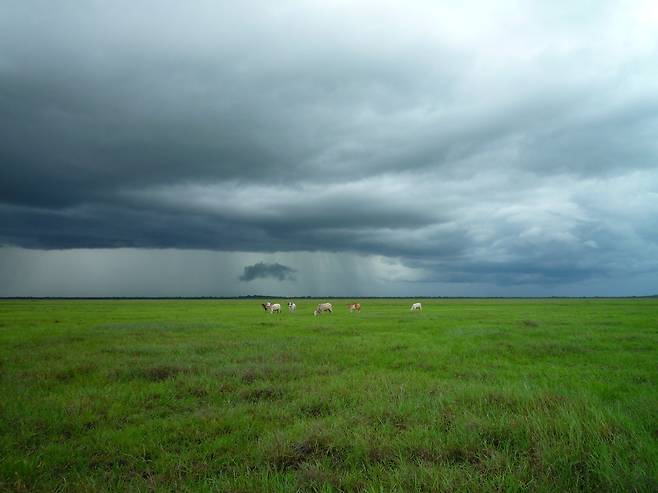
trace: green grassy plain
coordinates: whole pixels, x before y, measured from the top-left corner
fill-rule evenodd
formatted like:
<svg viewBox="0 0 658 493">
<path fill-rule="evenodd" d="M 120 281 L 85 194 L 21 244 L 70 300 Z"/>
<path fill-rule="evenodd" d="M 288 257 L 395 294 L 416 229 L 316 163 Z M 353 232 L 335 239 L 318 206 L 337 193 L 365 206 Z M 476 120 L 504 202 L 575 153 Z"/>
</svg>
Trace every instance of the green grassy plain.
<svg viewBox="0 0 658 493">
<path fill-rule="evenodd" d="M 658 491 L 658 299 L 543 300 L 423 300 L 423 313 L 410 313 L 410 300 L 364 300 L 362 313 L 349 313 L 341 300 L 332 300 L 337 313 L 313 318 L 314 300 L 299 300 L 297 314 L 267 315 L 257 301 L 199 300 L 0 301 L 0 490 L 7 491 L 423 491 Z"/>
</svg>

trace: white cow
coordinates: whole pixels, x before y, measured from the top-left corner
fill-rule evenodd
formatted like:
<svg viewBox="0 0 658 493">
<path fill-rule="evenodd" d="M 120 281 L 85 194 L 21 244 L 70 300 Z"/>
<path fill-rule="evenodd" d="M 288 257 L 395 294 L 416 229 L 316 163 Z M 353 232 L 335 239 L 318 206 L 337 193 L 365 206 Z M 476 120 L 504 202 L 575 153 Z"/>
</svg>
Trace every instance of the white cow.
<svg viewBox="0 0 658 493">
<path fill-rule="evenodd" d="M 296 309 L 296 305 L 294 301 L 289 301 L 288 303 L 288 307 L 290 312 L 294 312 Z"/>
<path fill-rule="evenodd" d="M 277 303 L 273 304 L 269 302 L 265 303 L 267 304 L 261 304 L 265 311 L 269 311 L 271 313 L 278 312 L 276 313 L 281 313 L 281 305 Z"/>
<path fill-rule="evenodd" d="M 314 316 L 316 316 L 323 313 L 324 312 L 328 312 L 333 313 L 332 303 L 322 303 L 317 305 L 317 307 L 314 311 Z"/>
<path fill-rule="evenodd" d="M 422 311 L 422 306 L 420 302 L 416 302 L 411 305 L 410 311 L 415 311 L 417 310 Z"/>
<path fill-rule="evenodd" d="M 279 304 L 280 303 L 270 304 L 269 309 L 270 313 L 275 313 L 273 312 L 281 313 L 281 305 Z"/>
</svg>

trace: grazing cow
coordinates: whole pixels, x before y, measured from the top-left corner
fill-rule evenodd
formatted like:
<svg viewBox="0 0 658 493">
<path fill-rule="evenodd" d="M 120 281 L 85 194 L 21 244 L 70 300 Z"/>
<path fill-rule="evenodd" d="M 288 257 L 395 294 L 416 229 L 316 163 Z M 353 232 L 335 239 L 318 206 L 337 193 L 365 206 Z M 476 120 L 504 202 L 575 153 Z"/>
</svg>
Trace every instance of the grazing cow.
<svg viewBox="0 0 658 493">
<path fill-rule="evenodd" d="M 359 303 L 350 303 L 352 304 L 347 304 L 347 306 L 351 312 L 355 311 L 360 312 L 361 308 L 361 304 Z"/>
<path fill-rule="evenodd" d="M 288 302 L 288 307 L 290 312 L 294 312 L 296 309 L 296 305 L 293 300 Z"/>
<path fill-rule="evenodd" d="M 318 304 L 317 308 L 314 311 L 314 316 L 316 316 L 323 313 L 324 312 L 328 312 L 333 313 L 332 303 L 320 303 L 322 304 Z"/>
<path fill-rule="evenodd" d="M 281 313 L 281 305 L 277 303 L 273 304 L 269 302 L 265 303 L 267 304 L 261 304 L 265 311 L 269 311 L 271 313 L 278 312 L 276 313 Z"/>
<path fill-rule="evenodd" d="M 420 302 L 415 302 L 417 303 L 413 303 L 410 309 L 410 311 L 422 311 L 422 306 Z"/>
<path fill-rule="evenodd" d="M 277 303 L 269 305 L 269 309 L 270 313 L 275 313 L 273 312 L 281 313 L 281 305 Z"/>
</svg>

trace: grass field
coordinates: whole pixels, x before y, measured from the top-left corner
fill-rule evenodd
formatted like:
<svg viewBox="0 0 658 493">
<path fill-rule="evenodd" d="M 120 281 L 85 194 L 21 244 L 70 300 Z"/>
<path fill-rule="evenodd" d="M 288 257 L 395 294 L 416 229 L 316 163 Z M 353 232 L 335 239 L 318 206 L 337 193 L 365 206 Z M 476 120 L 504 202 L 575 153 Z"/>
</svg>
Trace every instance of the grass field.
<svg viewBox="0 0 658 493">
<path fill-rule="evenodd" d="M 349 313 L 341 301 L 332 299 L 337 313 L 313 318 L 313 300 L 299 300 L 297 314 L 267 315 L 256 301 L 9 301 L 0 301 L 0 490 L 5 491 L 451 491 L 658 491 L 658 299 L 568 300 L 423 300 L 423 313 L 410 313 L 410 300 L 364 300 L 362 313 Z"/>
</svg>

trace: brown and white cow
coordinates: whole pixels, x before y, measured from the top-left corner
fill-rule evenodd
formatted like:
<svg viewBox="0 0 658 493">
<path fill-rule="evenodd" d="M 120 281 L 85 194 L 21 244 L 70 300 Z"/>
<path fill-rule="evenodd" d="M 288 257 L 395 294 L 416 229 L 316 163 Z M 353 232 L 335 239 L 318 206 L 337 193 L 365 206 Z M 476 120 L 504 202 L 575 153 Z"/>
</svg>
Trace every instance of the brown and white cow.
<svg viewBox="0 0 658 493">
<path fill-rule="evenodd" d="M 350 303 L 352 304 L 347 304 L 347 306 L 351 313 L 355 311 L 360 312 L 361 308 L 361 304 L 359 303 Z"/>
</svg>

